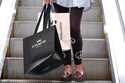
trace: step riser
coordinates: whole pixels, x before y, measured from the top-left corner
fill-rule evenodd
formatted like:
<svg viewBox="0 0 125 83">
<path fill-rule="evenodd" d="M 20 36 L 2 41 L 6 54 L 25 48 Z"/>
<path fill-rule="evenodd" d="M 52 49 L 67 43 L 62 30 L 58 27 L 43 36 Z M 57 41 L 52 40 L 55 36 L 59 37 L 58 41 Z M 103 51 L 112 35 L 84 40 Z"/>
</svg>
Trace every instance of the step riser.
<svg viewBox="0 0 125 83">
<path fill-rule="evenodd" d="M 83 57 L 92 58 L 100 58 L 107 57 L 108 54 L 106 50 L 106 41 L 104 40 L 83 40 Z"/>
<path fill-rule="evenodd" d="M 37 20 L 38 16 L 38 14 L 42 8 L 38 7 L 19 7 L 17 12 L 17 16 L 16 20 Z M 101 11 L 99 7 L 95 7 L 93 8 L 89 11 L 83 13 L 83 19 L 81 20 L 88 21 L 101 21 Z"/>
<path fill-rule="evenodd" d="M 85 22 L 83 23 L 82 21 L 81 26 L 81 33 L 84 39 L 85 38 L 97 38 L 95 39 L 105 38 L 104 35 L 103 23 L 101 22 Z"/>
<path fill-rule="evenodd" d="M 104 38 L 103 25 L 103 23 L 101 22 L 82 22 L 81 25 L 81 29 L 82 37 L 85 38 Z M 13 32 L 15 37 L 21 37 L 22 38 L 27 37 L 33 34 L 34 30 L 35 30 L 36 24 L 38 22 L 34 21 L 27 21 L 29 22 L 25 21 L 26 22 L 20 21 L 16 21 L 14 24 L 14 32 Z"/>
<path fill-rule="evenodd" d="M 93 22 L 102 22 L 103 21 L 103 17 L 101 16 L 102 14 L 102 12 L 100 8 L 99 7 L 95 7 L 89 10 L 90 11 L 83 12 L 82 21 Z"/>
<path fill-rule="evenodd" d="M 54 79 L 52 80 L 59 80 L 61 75 L 63 72 L 63 66 L 60 67 L 56 69 L 51 72 L 50 72 L 47 74 L 41 76 L 25 75 L 24 77 L 24 72 L 23 59 L 14 59 L 10 58 L 12 59 L 6 59 L 7 68 L 8 68 L 6 71 L 8 74 L 7 78 L 11 79 L 15 78 L 19 79 L 17 78 L 26 78 L 24 79 L 29 78 L 34 78 L 39 79 L 50 80 Z M 110 80 L 110 73 L 109 69 L 108 60 L 106 59 L 102 60 L 92 59 L 84 59 L 83 62 L 84 63 L 87 76 L 87 80 Z M 56 73 L 56 77 L 55 75 Z"/>
<path fill-rule="evenodd" d="M 42 5 L 43 1 L 44 0 L 19 0 L 19 6 L 42 6 L 43 4 Z M 100 4 L 99 5 L 100 1 L 101 0 L 94 0 L 93 6 L 96 7 L 94 6 L 99 6 Z"/>
<path fill-rule="evenodd" d="M 33 35 L 33 34 L 35 30 L 36 25 L 36 21 L 34 22 L 30 22 L 24 21 L 26 22 L 20 21 L 22 22 L 15 22 L 14 25 L 14 32 L 13 32 L 15 37 L 25 38 L 26 37 Z"/>
<path fill-rule="evenodd" d="M 106 44 L 105 40 L 101 39 L 103 40 L 88 40 L 90 39 L 86 40 L 84 38 L 83 43 L 83 57 L 92 58 L 96 58 L 107 57 Z M 23 55 L 23 42 L 21 38 L 11 38 L 10 43 L 10 52 L 11 54 L 10 55 L 14 57 L 22 57 Z"/>
</svg>

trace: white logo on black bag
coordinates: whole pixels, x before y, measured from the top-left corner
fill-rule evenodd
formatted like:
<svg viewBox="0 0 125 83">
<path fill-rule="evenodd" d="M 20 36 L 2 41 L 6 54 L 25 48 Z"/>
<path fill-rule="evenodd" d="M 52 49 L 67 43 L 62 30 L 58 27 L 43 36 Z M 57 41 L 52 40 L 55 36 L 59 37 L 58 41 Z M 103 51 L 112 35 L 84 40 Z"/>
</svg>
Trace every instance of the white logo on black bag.
<svg viewBox="0 0 125 83">
<path fill-rule="evenodd" d="M 32 45 L 32 48 L 38 48 L 42 46 L 42 45 L 46 43 L 46 40 L 39 39 L 39 41 L 38 39 L 34 45 Z"/>
</svg>

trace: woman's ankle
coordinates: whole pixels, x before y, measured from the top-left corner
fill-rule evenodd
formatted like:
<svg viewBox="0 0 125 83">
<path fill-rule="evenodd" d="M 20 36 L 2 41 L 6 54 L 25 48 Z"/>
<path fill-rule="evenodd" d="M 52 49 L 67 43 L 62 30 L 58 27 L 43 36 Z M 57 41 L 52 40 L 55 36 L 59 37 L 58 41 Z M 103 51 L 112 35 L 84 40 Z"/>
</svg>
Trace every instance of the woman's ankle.
<svg viewBox="0 0 125 83">
<path fill-rule="evenodd" d="M 68 64 L 69 65 L 64 65 L 64 69 L 71 69 L 72 71 L 72 65 Z"/>
<path fill-rule="evenodd" d="M 70 73 L 71 75 L 72 71 L 72 65 L 67 64 L 69 65 L 64 65 L 64 72 L 66 73 Z"/>
</svg>

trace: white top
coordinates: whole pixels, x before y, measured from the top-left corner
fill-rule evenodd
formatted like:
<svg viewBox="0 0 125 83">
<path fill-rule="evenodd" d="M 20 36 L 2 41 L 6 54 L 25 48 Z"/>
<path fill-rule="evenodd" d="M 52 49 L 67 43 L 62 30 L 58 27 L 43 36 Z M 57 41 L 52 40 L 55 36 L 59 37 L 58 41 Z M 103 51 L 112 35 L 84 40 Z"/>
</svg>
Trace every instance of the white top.
<svg viewBox="0 0 125 83">
<path fill-rule="evenodd" d="M 91 7 L 91 2 L 94 0 L 56 0 L 56 3 L 64 7 L 80 7 L 78 8 L 84 7 L 85 10 Z"/>
</svg>

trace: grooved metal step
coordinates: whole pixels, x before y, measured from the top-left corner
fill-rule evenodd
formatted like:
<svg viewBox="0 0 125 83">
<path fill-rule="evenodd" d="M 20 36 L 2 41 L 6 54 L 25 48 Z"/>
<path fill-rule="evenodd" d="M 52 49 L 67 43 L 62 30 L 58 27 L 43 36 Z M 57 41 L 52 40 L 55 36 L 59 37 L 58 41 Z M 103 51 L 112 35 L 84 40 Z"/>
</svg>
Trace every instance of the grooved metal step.
<svg viewBox="0 0 125 83">
<path fill-rule="evenodd" d="M 21 79 L 26 78 L 24 79 L 28 78 L 35 79 L 52 80 L 60 80 L 61 76 L 63 73 L 63 66 L 61 66 L 58 68 L 54 70 L 53 71 L 43 75 L 39 76 L 32 75 L 28 75 L 24 74 L 24 71 L 23 58 L 11 57 L 7 57 L 5 63 L 6 65 L 4 66 L 6 66 L 4 70 L 5 70 L 6 73 L 5 72 L 4 78 L 12 79 L 16 78 L 14 79 L 19 79 L 23 78 Z M 111 79 L 110 76 L 111 78 L 109 67 L 108 59 L 102 58 L 96 59 L 98 58 L 84 58 L 83 61 L 83 63 L 85 67 L 85 71 L 87 76 L 87 80 L 111 80 Z M 7 75 L 5 74 L 7 73 Z"/>
<path fill-rule="evenodd" d="M 37 20 L 38 16 L 38 13 L 41 11 L 42 7 L 24 7 L 20 6 L 22 7 L 18 7 L 16 20 L 23 20 L 21 21 L 28 20 Z M 92 9 L 88 11 L 83 13 L 83 18 L 82 16 L 83 19 L 81 20 L 88 21 L 101 21 L 102 19 L 101 13 L 101 9 L 98 7 L 93 7 Z"/>
<path fill-rule="evenodd" d="M 81 25 L 81 29 L 82 37 L 85 38 L 99 38 L 97 39 L 101 38 L 104 38 L 103 25 L 103 23 L 101 22 L 83 22 L 82 20 Z M 13 30 L 14 28 L 13 34 L 14 32 L 14 37 L 21 37 L 22 38 L 32 35 L 35 29 L 36 23 L 38 22 L 34 21 L 16 21 L 14 22 L 14 26 Z"/>
<path fill-rule="evenodd" d="M 105 39 L 83 39 L 83 57 L 90 58 L 102 58 L 107 57 L 108 54 L 106 50 L 106 43 Z M 15 57 L 22 57 L 23 55 L 23 39 L 21 38 L 11 38 L 10 41 L 10 55 L 8 56 Z"/>
<path fill-rule="evenodd" d="M 43 0 L 19 0 L 19 6 L 42 6 Z M 94 0 L 93 6 L 99 6 L 99 4 L 101 0 Z"/>
<path fill-rule="evenodd" d="M 81 82 L 69 81 L 70 82 L 59 81 L 49 80 L 51 81 L 45 80 L 1 80 L 1 83 L 113 83 L 111 81 L 107 81 L 103 80 L 97 81 L 94 80 Z"/>
</svg>

